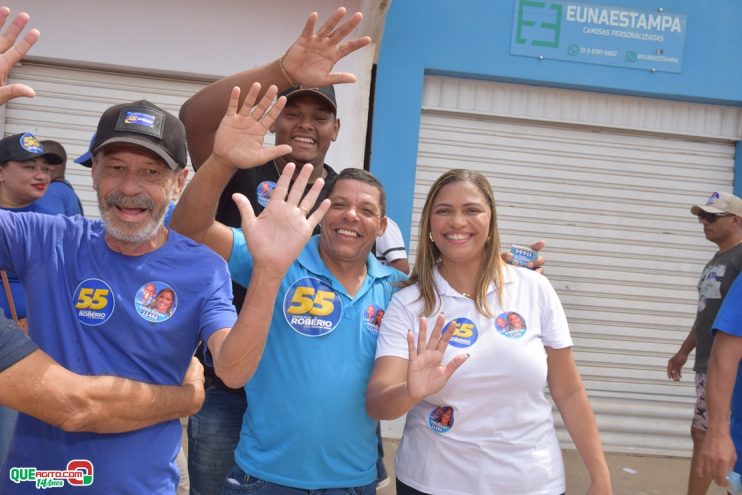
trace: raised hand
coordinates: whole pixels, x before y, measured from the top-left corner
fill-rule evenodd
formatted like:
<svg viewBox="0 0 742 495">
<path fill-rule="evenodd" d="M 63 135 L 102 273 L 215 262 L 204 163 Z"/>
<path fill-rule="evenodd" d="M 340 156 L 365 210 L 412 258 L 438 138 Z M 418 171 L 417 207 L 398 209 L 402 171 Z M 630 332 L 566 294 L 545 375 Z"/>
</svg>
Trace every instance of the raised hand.
<svg viewBox="0 0 742 495">
<path fill-rule="evenodd" d="M 266 133 L 282 110 L 286 102 L 285 97 L 281 97 L 273 104 L 277 91 L 276 86 L 270 86 L 260 100 L 255 103 L 261 88 L 261 84 L 256 82 L 251 87 L 241 107 L 239 105 L 240 88 L 236 86 L 232 89 L 227 110 L 216 132 L 214 139 L 213 156 L 218 160 L 229 164 L 235 167 L 245 169 L 257 166 L 291 152 L 291 147 L 287 145 L 280 145 L 268 148 L 263 148 L 263 141 Z"/>
<path fill-rule="evenodd" d="M 317 179 L 308 193 L 302 198 L 307 182 L 313 170 L 312 164 L 305 164 L 289 191 L 289 186 L 295 167 L 293 163 L 289 163 L 285 167 L 266 207 L 257 218 L 248 200 L 241 194 L 232 195 L 242 215 L 242 227 L 249 250 L 254 260 L 254 265 L 273 270 L 277 273 L 284 273 L 299 254 L 311 236 L 314 229 L 329 208 L 330 200 L 326 198 L 311 215 L 307 215 L 315 203 L 324 183 L 323 179 Z"/>
<path fill-rule="evenodd" d="M 0 34 L 0 105 L 12 99 L 20 96 L 31 97 L 35 96 L 34 90 L 29 86 L 22 84 L 6 85 L 9 73 L 14 65 L 21 60 L 40 37 L 40 32 L 36 29 L 31 29 L 20 41 L 16 43 L 18 36 L 30 20 L 28 14 L 21 12 L 15 16 L 10 26 Z M 0 10 L 0 29 L 4 26 L 10 15 L 10 8 L 3 6 Z"/>
<path fill-rule="evenodd" d="M 535 271 L 542 274 L 544 273 L 545 257 L 539 256 L 533 261 L 527 263 L 526 267 Z M 540 251 L 544 248 L 546 244 L 542 239 L 531 244 L 530 248 L 536 251 Z M 501 253 L 501 257 L 504 262 L 510 264 L 512 263 L 513 257 L 512 253 L 508 252 L 503 252 L 505 253 Z"/>
<path fill-rule="evenodd" d="M 468 358 L 467 354 L 456 355 L 448 364 L 443 365 L 442 360 L 449 341 L 453 334 L 455 329 L 453 322 L 442 332 L 445 319 L 443 314 L 439 314 L 426 344 L 427 320 L 424 316 L 420 320 L 417 347 L 415 347 L 414 337 L 411 331 L 407 335 L 409 355 L 407 386 L 407 393 L 412 399 L 419 401 L 441 389 L 448 381 L 456 369 Z"/>
<path fill-rule="evenodd" d="M 315 12 L 310 15 L 300 36 L 282 57 L 281 61 L 284 72 L 290 83 L 296 85 L 300 84 L 307 87 L 318 87 L 334 84 L 355 82 L 356 78 L 353 74 L 342 72 L 331 72 L 335 64 L 343 57 L 365 46 L 371 42 L 371 38 L 366 36 L 342 42 L 345 37 L 360 23 L 363 17 L 358 11 L 342 24 L 338 25 L 345 16 L 347 10 L 343 7 L 339 7 L 319 29 L 315 34 L 314 29 L 319 15 Z"/>
</svg>

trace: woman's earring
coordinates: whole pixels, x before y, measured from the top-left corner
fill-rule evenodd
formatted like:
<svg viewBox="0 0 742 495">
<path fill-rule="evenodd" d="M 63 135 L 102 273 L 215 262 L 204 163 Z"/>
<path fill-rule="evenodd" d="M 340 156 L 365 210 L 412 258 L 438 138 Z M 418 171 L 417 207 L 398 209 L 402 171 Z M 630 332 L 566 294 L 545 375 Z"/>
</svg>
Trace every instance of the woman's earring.
<svg viewBox="0 0 742 495">
<path fill-rule="evenodd" d="M 430 241 L 434 243 L 433 236 L 432 237 L 432 232 L 429 232 L 429 235 Z"/>
</svg>

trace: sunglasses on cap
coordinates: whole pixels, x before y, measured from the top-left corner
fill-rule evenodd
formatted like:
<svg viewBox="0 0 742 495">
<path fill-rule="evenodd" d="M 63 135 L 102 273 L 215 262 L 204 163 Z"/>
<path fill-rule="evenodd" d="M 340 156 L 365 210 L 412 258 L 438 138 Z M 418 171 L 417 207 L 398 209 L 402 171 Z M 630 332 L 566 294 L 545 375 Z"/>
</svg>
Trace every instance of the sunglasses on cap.
<svg viewBox="0 0 742 495">
<path fill-rule="evenodd" d="M 719 218 L 733 216 L 732 214 L 725 213 L 721 214 L 705 212 L 701 212 L 697 214 L 699 221 L 705 221 L 708 223 L 713 223 Z"/>
</svg>

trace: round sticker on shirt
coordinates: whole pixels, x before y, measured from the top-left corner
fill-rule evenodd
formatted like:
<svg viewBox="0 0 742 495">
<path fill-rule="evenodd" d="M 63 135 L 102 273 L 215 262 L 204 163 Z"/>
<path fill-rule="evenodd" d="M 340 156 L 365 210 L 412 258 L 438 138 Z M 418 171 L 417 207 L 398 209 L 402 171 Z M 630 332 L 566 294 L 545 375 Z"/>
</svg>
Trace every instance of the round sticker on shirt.
<svg viewBox="0 0 742 495">
<path fill-rule="evenodd" d="M 370 331 L 373 335 L 378 335 L 380 327 L 385 311 L 379 306 L 375 304 L 370 304 L 366 309 L 364 316 L 364 322 L 366 329 Z"/>
<path fill-rule="evenodd" d="M 100 279 L 92 278 L 82 281 L 77 287 L 73 298 L 73 302 L 79 321 L 83 324 L 91 326 L 95 326 L 103 324 L 110 318 L 114 311 L 115 303 L 115 298 L 112 290 L 108 284 Z"/>
<path fill-rule="evenodd" d="M 273 190 L 276 186 L 276 183 L 273 181 L 263 181 L 258 185 L 256 193 L 257 193 L 257 201 L 261 206 L 266 207 L 270 199 L 270 196 Z"/>
<path fill-rule="evenodd" d="M 141 286 L 136 294 L 134 304 L 137 312 L 144 320 L 155 323 L 163 322 L 167 320 L 177 311 L 178 299 L 176 294 L 172 287 L 165 283 L 160 281 L 150 281 Z"/>
<path fill-rule="evenodd" d="M 283 305 L 284 315 L 289 326 L 298 333 L 310 337 L 316 337 L 328 334 L 336 328 L 342 316 L 342 301 L 331 286 L 319 279 L 311 277 L 305 277 L 294 282 L 285 294 Z"/>
<path fill-rule="evenodd" d="M 478 337 L 478 330 L 474 322 L 467 318 L 459 317 L 450 321 L 444 326 L 443 331 L 444 332 L 452 322 L 455 326 L 455 331 L 449 342 L 449 344 L 459 348 L 468 347 L 474 344 Z"/>
<path fill-rule="evenodd" d="M 446 433 L 454 426 L 454 409 L 450 406 L 439 406 L 430 413 L 428 420 L 428 426 L 434 431 L 440 433 Z"/>
<path fill-rule="evenodd" d="M 506 337 L 515 339 L 521 337 L 526 333 L 527 327 L 524 318 L 519 314 L 515 312 L 503 312 L 495 318 L 495 325 L 498 332 Z"/>
</svg>

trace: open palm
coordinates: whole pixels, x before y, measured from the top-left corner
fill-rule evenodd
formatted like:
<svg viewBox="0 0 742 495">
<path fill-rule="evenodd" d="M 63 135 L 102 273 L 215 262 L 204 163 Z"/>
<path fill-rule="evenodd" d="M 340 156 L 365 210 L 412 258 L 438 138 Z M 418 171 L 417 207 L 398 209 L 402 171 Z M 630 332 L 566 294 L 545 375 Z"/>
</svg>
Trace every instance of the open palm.
<svg viewBox="0 0 742 495">
<path fill-rule="evenodd" d="M 248 200 L 242 195 L 234 195 L 242 216 L 242 227 L 248 247 L 256 265 L 274 268 L 278 274 L 285 272 L 301 251 L 311 236 L 314 229 L 330 206 L 326 198 L 308 218 L 307 213 L 315 203 L 324 183 L 323 179 L 317 179 L 308 193 L 302 198 L 306 185 L 313 169 L 312 164 L 305 164 L 289 191 L 289 184 L 295 168 L 293 163 L 287 164 L 272 193 L 271 199 L 265 209 L 256 218 Z"/>
<path fill-rule="evenodd" d="M 21 84 L 6 85 L 7 79 L 12 67 L 22 59 L 39 38 L 41 33 L 36 29 L 30 29 L 20 41 L 16 43 L 17 38 L 29 21 L 29 15 L 21 11 L 13 20 L 11 24 L 0 36 L 0 104 L 4 104 L 11 99 L 21 96 L 32 97 L 36 94 L 33 89 L 28 86 Z M 4 25 L 10 15 L 10 8 L 2 6 L 0 10 L 0 28 Z"/>
<path fill-rule="evenodd" d="M 316 12 L 311 14 L 300 36 L 287 51 L 283 58 L 284 67 L 295 83 L 308 87 L 319 87 L 333 84 L 353 82 L 357 79 L 351 73 L 331 72 L 335 64 L 342 58 L 354 51 L 370 43 L 371 39 L 366 36 L 342 42 L 345 37 L 361 22 L 363 15 L 359 12 L 355 13 L 345 22 L 337 26 L 346 14 L 346 8 L 340 7 L 333 14 L 320 28 L 315 34 L 314 27 L 318 17 Z"/>
<path fill-rule="evenodd" d="M 260 100 L 255 104 L 256 100 L 261 88 L 260 83 L 253 83 L 241 107 L 238 111 L 238 103 L 240 92 L 240 87 L 234 87 L 231 93 L 227 111 L 215 135 L 213 155 L 219 160 L 227 162 L 239 168 L 252 168 L 291 152 L 291 147 L 287 145 L 280 145 L 268 148 L 263 148 L 263 142 L 265 135 L 285 105 L 286 100 L 283 96 L 273 103 L 273 99 L 277 93 L 276 86 L 270 86 Z"/>
<path fill-rule="evenodd" d="M 408 342 L 409 358 L 407 386 L 409 396 L 418 401 L 442 389 L 454 372 L 469 357 L 465 353 L 455 357 L 447 364 L 443 365 L 443 356 L 456 327 L 452 321 L 443 333 L 444 317 L 441 313 L 437 318 L 429 338 L 426 343 L 427 325 L 427 320 L 424 316 L 420 320 L 417 347 L 412 332 L 407 333 Z"/>
</svg>

